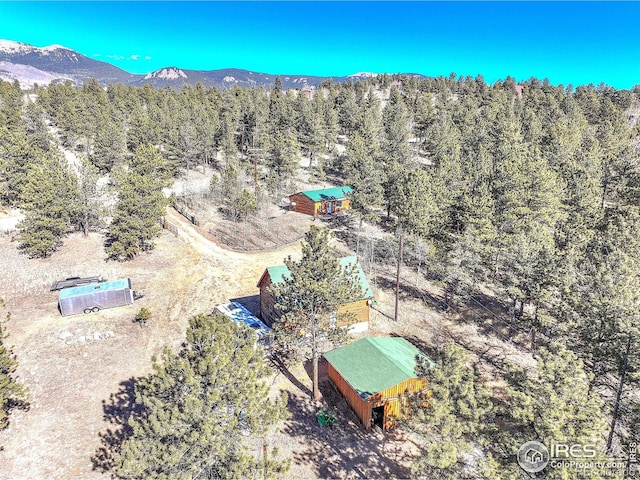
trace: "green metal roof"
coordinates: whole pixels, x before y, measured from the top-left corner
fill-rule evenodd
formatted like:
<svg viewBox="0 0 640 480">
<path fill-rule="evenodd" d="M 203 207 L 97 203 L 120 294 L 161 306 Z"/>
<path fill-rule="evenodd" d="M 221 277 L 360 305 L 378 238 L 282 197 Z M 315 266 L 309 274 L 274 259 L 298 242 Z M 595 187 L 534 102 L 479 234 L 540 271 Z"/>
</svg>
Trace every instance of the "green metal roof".
<svg viewBox="0 0 640 480">
<path fill-rule="evenodd" d="M 345 199 L 347 195 L 352 193 L 352 188 L 348 186 L 344 186 L 340 187 L 335 187 L 324 189 L 306 191 L 300 192 L 305 195 L 315 202 L 319 202 L 333 197 L 338 200 Z"/>
<path fill-rule="evenodd" d="M 370 287 L 369 283 L 363 270 L 356 256 L 349 256 L 339 259 L 343 269 L 351 265 L 355 265 L 355 271 L 361 287 L 364 292 L 364 298 L 373 298 L 373 292 Z M 267 268 L 272 283 L 281 283 L 284 278 L 290 278 L 290 271 L 286 265 L 280 265 Z"/>
<path fill-rule="evenodd" d="M 415 372 L 417 354 L 423 356 L 432 364 L 434 363 L 417 348 L 405 339 L 400 337 L 371 337 L 361 339 L 350 344 L 333 350 L 324 355 L 327 360 L 364 400 L 371 396 L 406 380 L 417 376 Z"/>
<path fill-rule="evenodd" d="M 98 283 L 94 283 L 75 287 L 60 289 L 59 298 L 61 299 L 74 297 L 96 292 L 101 291 L 118 290 L 126 288 L 130 288 L 130 283 L 129 279 L 122 279 L 111 281 Z"/>
<path fill-rule="evenodd" d="M 287 266 L 283 264 L 284 265 L 272 266 L 267 268 L 268 273 L 272 283 L 278 283 L 282 282 L 285 278 L 290 279 L 290 272 Z"/>
</svg>

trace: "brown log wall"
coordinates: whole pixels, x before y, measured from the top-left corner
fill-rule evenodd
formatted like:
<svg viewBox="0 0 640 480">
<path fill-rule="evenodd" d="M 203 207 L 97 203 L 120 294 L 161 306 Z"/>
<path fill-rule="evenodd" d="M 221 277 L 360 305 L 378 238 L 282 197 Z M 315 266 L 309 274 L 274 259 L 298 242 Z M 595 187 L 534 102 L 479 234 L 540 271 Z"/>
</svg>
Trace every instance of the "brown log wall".
<svg viewBox="0 0 640 480">
<path fill-rule="evenodd" d="M 344 396 L 348 403 L 361 421 L 366 430 L 370 429 L 371 425 L 371 405 L 361 398 L 357 393 L 332 366 L 331 364 L 328 364 L 328 375 L 330 379 L 334 384 L 340 393 Z"/>
<path fill-rule="evenodd" d="M 296 205 L 293 209 L 293 211 L 306 214 L 313 216 L 317 216 L 317 209 L 319 204 L 314 203 L 309 197 L 300 193 L 289 196 L 290 201 L 296 203 Z"/>
<path fill-rule="evenodd" d="M 265 275 L 262 279 L 262 283 L 259 284 L 260 292 L 260 309 L 261 319 L 271 328 L 273 321 L 278 318 L 273 307 L 276 304 L 275 297 L 268 288 L 272 283 L 269 275 Z"/>
<path fill-rule="evenodd" d="M 417 378 L 410 378 L 398 384 L 388 388 L 366 400 L 373 406 L 378 406 L 384 404 L 384 429 L 392 428 L 398 420 L 406 416 L 407 410 L 407 397 L 409 394 L 416 393 L 424 389 L 425 385 L 424 380 Z"/>
<path fill-rule="evenodd" d="M 371 428 L 372 408 L 379 406 L 384 405 L 384 413 L 383 428 L 386 429 L 393 427 L 397 422 L 397 420 L 406 416 L 406 409 L 407 395 L 411 393 L 415 393 L 424 389 L 425 383 L 422 379 L 416 378 L 411 378 L 378 393 L 364 400 L 359 395 L 331 364 L 328 364 L 328 376 L 340 392 L 345 398 L 360 420 L 367 431 Z M 372 365 L 372 372 L 375 372 L 375 365 Z"/>
</svg>

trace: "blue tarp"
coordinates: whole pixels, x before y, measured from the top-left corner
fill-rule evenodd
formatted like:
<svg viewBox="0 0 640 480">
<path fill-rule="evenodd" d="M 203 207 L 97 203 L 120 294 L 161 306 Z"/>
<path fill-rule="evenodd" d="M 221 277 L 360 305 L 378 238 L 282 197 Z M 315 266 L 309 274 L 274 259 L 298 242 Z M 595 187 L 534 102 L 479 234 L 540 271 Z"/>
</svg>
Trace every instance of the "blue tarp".
<svg viewBox="0 0 640 480">
<path fill-rule="evenodd" d="M 229 302 L 231 303 L 216 306 L 215 309 L 219 312 L 234 320 L 234 321 L 244 323 L 255 331 L 261 344 L 265 346 L 270 343 L 271 335 L 271 329 L 264 324 L 247 309 L 242 305 L 236 302 Z"/>
</svg>

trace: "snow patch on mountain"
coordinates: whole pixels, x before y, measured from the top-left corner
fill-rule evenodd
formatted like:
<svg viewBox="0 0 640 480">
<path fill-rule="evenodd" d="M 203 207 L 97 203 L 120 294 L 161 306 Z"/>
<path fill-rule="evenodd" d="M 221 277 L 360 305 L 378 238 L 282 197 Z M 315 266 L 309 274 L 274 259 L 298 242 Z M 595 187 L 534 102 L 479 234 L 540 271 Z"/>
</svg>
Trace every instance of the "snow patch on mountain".
<svg viewBox="0 0 640 480">
<path fill-rule="evenodd" d="M 360 72 L 347 76 L 351 78 L 354 77 L 359 77 L 372 78 L 378 76 L 378 74 L 369 72 Z"/>
<path fill-rule="evenodd" d="M 0 61 L 0 79 L 11 82 L 18 78 L 22 89 L 31 88 L 37 83 L 39 85 L 48 85 L 55 80 L 73 80 L 71 77 L 62 75 L 53 74 L 43 71 L 31 66 L 11 63 L 12 62 Z"/>
<path fill-rule="evenodd" d="M 231 76 L 225 76 L 223 79 L 224 82 L 236 82 L 236 81 L 235 77 Z"/>
<path fill-rule="evenodd" d="M 69 49 L 61 45 L 55 44 L 42 48 L 41 50 L 44 52 L 50 52 L 58 50 L 69 50 Z"/>
<path fill-rule="evenodd" d="M 153 72 L 145 76 L 145 80 L 154 78 L 165 79 L 170 79 L 187 78 L 187 75 L 181 70 L 174 67 L 164 68 Z"/>
<path fill-rule="evenodd" d="M 24 43 L 7 40 L 0 40 L 0 51 L 7 53 L 27 53 L 34 50 L 34 47 Z"/>
</svg>

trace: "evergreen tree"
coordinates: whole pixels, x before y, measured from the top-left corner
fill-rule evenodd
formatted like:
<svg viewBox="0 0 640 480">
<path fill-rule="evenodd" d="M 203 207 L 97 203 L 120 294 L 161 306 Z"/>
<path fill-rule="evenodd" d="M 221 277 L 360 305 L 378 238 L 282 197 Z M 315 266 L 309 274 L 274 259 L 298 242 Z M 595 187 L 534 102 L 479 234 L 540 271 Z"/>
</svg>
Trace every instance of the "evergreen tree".
<svg viewBox="0 0 640 480">
<path fill-rule="evenodd" d="M 73 211 L 73 206 L 77 193 L 77 181 L 74 175 L 70 173 L 66 161 L 59 157 L 56 152 L 52 151 L 48 153 L 41 152 L 40 157 L 29 164 L 25 183 L 22 187 L 20 201 L 26 218 L 17 225 L 20 237 L 19 248 L 30 257 L 47 257 L 57 249 L 62 243 L 62 239 L 69 230 Z"/>
<path fill-rule="evenodd" d="M 103 214 L 104 208 L 101 202 L 100 193 L 98 186 L 99 174 L 98 169 L 90 162 L 82 157 L 78 170 L 78 179 L 77 196 L 74 203 L 73 219 L 83 233 L 86 238 L 90 230 L 94 229 L 100 225 Z"/>
<path fill-rule="evenodd" d="M 102 172 L 110 172 L 113 166 L 123 162 L 125 157 L 126 149 L 126 138 L 124 128 L 119 123 L 113 114 L 111 115 L 107 112 L 103 112 L 99 117 L 95 119 L 96 124 L 95 131 L 95 137 L 89 157 L 90 161 Z"/>
<path fill-rule="evenodd" d="M 325 348 L 331 343 L 344 341 L 346 337 L 346 329 L 338 326 L 342 320 L 337 313 L 339 306 L 364 298 L 359 280 L 354 270 L 355 266 L 343 269 L 339 260 L 332 257 L 330 245 L 330 231 L 312 225 L 303 244 L 301 261 L 293 261 L 290 256 L 284 261 L 291 275 L 279 283 L 273 284 L 273 292 L 277 300 L 276 307 L 283 315 L 274 328 L 277 342 L 283 352 L 287 353 L 292 350 L 294 354 L 310 358 L 313 363 L 313 400 L 319 400 L 318 377 L 318 362 Z"/>
<path fill-rule="evenodd" d="M 0 319 L 0 430 L 6 428 L 9 422 L 8 415 L 12 407 L 17 404 L 23 404 L 27 401 L 29 394 L 28 389 L 16 380 L 15 372 L 18 366 L 18 362 L 11 348 L 5 344 L 5 340 L 8 336 L 4 324 L 4 319 Z M 5 307 L 4 300 L 0 297 L 0 308 Z M 11 314 L 7 313 L 6 320 L 9 320 Z"/>
<path fill-rule="evenodd" d="M 143 409 L 140 415 L 129 420 L 132 433 L 123 443 L 115 459 L 115 468 L 118 475 L 125 478 L 190 479 L 231 479 L 252 478 L 260 466 L 246 444 L 247 437 L 263 437 L 286 416 L 285 398 L 275 401 L 269 400 L 267 385 L 263 379 L 270 373 L 264 363 L 262 348 L 256 348 L 255 333 L 243 325 L 238 325 L 221 314 L 209 316 L 200 315 L 190 319 L 185 342 L 177 355 L 166 347 L 160 360 L 153 358 L 153 372 L 135 384 L 135 400 Z M 288 464 L 272 461 L 266 470 L 270 479 L 286 470 Z"/>
<path fill-rule="evenodd" d="M 162 192 L 162 188 L 168 185 L 170 176 L 166 169 L 166 164 L 153 146 L 140 146 L 136 151 L 135 156 L 129 169 L 123 173 L 118 194 L 119 198 L 109 229 L 106 251 L 109 257 L 118 260 L 128 260 L 136 256 L 139 252 L 153 249 L 153 239 L 161 233 L 160 219 L 164 213 L 168 201 Z"/>
<path fill-rule="evenodd" d="M 0 125 L 0 202 L 10 205 L 19 205 L 22 190 L 24 187 L 30 163 L 34 161 L 35 153 L 39 151 L 30 146 L 28 138 L 24 133 L 11 131 L 7 127 Z"/>
<path fill-rule="evenodd" d="M 611 386 L 615 393 L 612 405 L 612 420 L 609 431 L 607 447 L 611 447 L 625 401 L 624 394 L 630 385 L 637 385 L 637 373 L 640 369 L 640 279 L 637 273 L 640 269 L 637 253 L 640 248 L 640 216 L 635 208 L 624 211 L 610 212 L 599 227 L 590 242 L 584 259 L 577 264 L 576 277 L 566 298 L 570 311 L 569 319 L 577 334 L 577 338 L 570 338 L 590 369 L 592 376 L 591 387 Z M 609 376 L 615 374 L 616 381 L 611 385 Z"/>
<path fill-rule="evenodd" d="M 321 167 L 319 155 L 324 153 L 326 139 L 324 118 L 323 111 L 324 103 L 321 92 L 316 91 L 312 101 L 309 101 L 305 93 L 300 91 L 296 100 L 296 106 L 298 118 L 297 122 L 298 140 L 302 150 L 309 156 L 310 169 L 314 168 L 314 161 L 316 172 L 322 171 Z"/>
<path fill-rule="evenodd" d="M 420 434 L 425 444 L 422 454 L 412 466 L 413 473 L 420 477 L 435 479 L 461 479 L 464 471 L 467 475 L 472 468 L 463 457 L 478 447 L 478 442 L 486 424 L 486 418 L 490 410 L 488 392 L 480 383 L 476 372 L 468 365 L 469 358 L 466 352 L 449 339 L 438 354 L 434 365 L 429 364 L 425 359 L 421 359 L 417 369 L 419 376 L 426 380 L 427 391 L 418 397 L 417 407 L 408 421 L 409 427 Z"/>
<path fill-rule="evenodd" d="M 508 376 L 510 385 L 507 417 L 515 423 L 512 434 L 505 432 L 493 437 L 492 449 L 497 463 L 491 462 L 486 474 L 490 478 L 512 478 L 519 469 L 515 464 L 515 454 L 520 446 L 527 441 L 537 440 L 547 446 L 561 444 L 596 445 L 596 457 L 588 459 L 594 462 L 606 461 L 603 435 L 606 429 L 606 420 L 601 399 L 589 389 L 589 380 L 581 360 L 564 346 L 557 344 L 548 348 L 540 348 L 536 374 L 530 376 L 520 369 L 512 368 Z M 561 465 L 554 468 L 550 466 L 545 469 L 545 478 L 554 479 L 582 478 L 594 480 L 611 477 L 596 468 L 579 470 L 572 466 Z"/>
<path fill-rule="evenodd" d="M 350 198 L 351 204 L 351 209 L 362 219 L 368 221 L 375 221 L 378 217 L 375 209 L 382 205 L 382 189 L 380 176 L 377 173 L 376 162 L 360 133 L 356 132 L 350 140 L 349 144 L 345 153 L 344 168 L 346 183 L 353 187 L 353 192 Z"/>
</svg>

